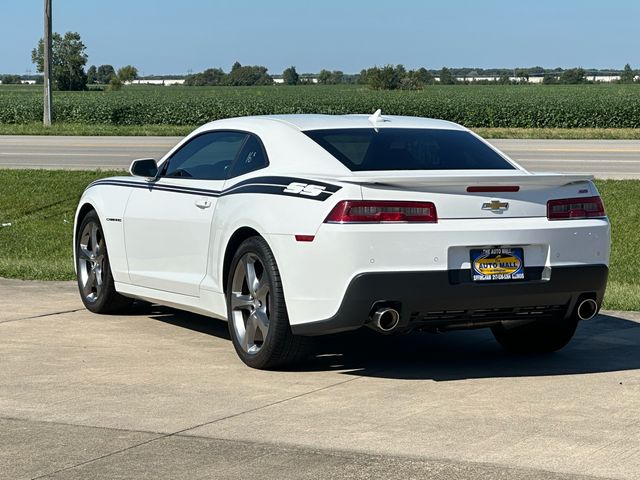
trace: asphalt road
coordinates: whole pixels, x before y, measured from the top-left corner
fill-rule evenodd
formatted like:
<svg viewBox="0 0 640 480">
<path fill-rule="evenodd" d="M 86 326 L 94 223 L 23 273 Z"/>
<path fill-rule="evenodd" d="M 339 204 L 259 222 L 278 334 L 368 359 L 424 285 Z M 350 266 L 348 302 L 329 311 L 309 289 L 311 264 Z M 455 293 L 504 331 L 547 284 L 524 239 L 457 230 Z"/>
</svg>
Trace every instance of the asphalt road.
<svg viewBox="0 0 640 480">
<path fill-rule="evenodd" d="M 236 357 L 223 322 L 164 308 L 140 306 L 128 316 L 97 316 L 83 309 L 72 282 L 29 282 L 0 280 L 0 479 L 45 478 L 55 479 L 256 478 L 272 479 L 325 478 L 540 479 L 605 478 L 640 479 L 640 314 L 609 312 L 581 325 L 573 342 L 563 351 L 547 357 L 515 357 L 500 350 L 487 331 L 460 332 L 441 335 L 416 334 L 394 338 L 362 333 L 319 339 L 315 355 L 293 371 L 263 372 L 246 368 Z"/>
<path fill-rule="evenodd" d="M 180 137 L 70 137 L 48 136 L 0 136 L 0 168 L 126 169 L 133 159 L 149 157 L 158 159 L 179 141 Z M 640 178 L 640 141 L 618 140 L 491 140 L 491 142 L 532 171 L 551 171 L 591 173 L 600 178 Z"/>
</svg>

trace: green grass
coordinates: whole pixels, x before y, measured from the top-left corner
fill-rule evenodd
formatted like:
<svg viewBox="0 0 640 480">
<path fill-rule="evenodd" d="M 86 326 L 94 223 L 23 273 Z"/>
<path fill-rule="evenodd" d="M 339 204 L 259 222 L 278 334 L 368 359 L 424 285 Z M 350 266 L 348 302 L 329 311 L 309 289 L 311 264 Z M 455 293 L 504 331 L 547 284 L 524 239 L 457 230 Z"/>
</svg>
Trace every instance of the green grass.
<svg viewBox="0 0 640 480">
<path fill-rule="evenodd" d="M 481 136 L 485 138 L 494 139 L 574 139 L 578 140 L 595 139 L 618 140 L 640 140 L 640 128 L 531 128 L 474 128 L 473 130 Z"/>
<path fill-rule="evenodd" d="M 197 127 L 195 125 L 123 125 L 101 124 L 55 123 L 50 127 L 45 127 L 40 123 L 31 123 L 22 124 L 0 124 L 0 135 L 62 135 L 85 136 L 185 136 Z M 473 128 L 474 131 L 485 138 L 498 139 L 591 139 L 640 140 L 640 128 L 528 128 Z"/>
<path fill-rule="evenodd" d="M 640 181 L 634 180 L 601 180 L 596 182 L 598 188 L 603 199 L 611 222 L 612 234 L 612 246 L 610 262 L 610 274 L 605 303 L 606 308 L 616 310 L 633 310 L 640 311 L 640 236 L 638 232 L 640 223 Z"/>
<path fill-rule="evenodd" d="M 121 125 L 99 124 L 61 123 L 55 123 L 50 127 L 45 127 L 40 123 L 12 124 L 0 123 L 0 135 L 41 135 L 62 136 L 66 135 L 71 136 L 185 136 L 197 127 L 195 126 L 159 125 Z"/>
<path fill-rule="evenodd" d="M 36 170 L 0 170 L 0 224 L 12 223 L 7 227 L 0 227 L 0 276 L 12 278 L 51 280 L 67 280 L 73 278 L 72 249 L 72 239 L 74 212 L 84 188 L 95 179 L 116 174 L 116 172 L 79 172 Z"/>
<path fill-rule="evenodd" d="M 0 227 L 0 277 L 48 280 L 68 280 L 74 278 L 72 259 L 72 230 L 74 213 L 79 198 L 85 186 L 95 179 L 121 173 L 109 172 L 31 170 L 0 170 L 0 223 L 11 223 L 11 227 Z M 609 284 L 605 301 L 605 308 L 619 310 L 640 310 L 640 236 L 637 229 L 640 224 L 640 181 L 630 180 L 608 180 L 596 182 L 605 202 L 612 225 L 612 247 Z"/>
</svg>

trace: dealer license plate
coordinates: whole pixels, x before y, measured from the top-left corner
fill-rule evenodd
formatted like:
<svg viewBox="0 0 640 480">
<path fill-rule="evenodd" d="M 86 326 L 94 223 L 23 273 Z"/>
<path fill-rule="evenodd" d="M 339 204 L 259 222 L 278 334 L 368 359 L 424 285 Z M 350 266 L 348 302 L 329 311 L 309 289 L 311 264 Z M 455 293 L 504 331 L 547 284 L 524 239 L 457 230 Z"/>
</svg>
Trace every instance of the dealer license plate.
<svg viewBox="0 0 640 480">
<path fill-rule="evenodd" d="M 523 248 L 485 248 L 483 249 L 471 249 L 470 254 L 472 273 L 472 279 L 479 282 L 484 281 L 501 281 L 524 280 L 524 255 Z"/>
</svg>

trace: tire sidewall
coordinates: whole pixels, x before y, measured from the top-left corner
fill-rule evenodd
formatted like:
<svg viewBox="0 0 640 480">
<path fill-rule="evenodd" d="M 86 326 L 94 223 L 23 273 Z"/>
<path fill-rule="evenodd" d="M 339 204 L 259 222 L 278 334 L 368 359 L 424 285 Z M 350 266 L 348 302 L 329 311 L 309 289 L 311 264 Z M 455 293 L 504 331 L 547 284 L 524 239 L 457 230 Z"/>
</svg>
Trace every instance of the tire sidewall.
<svg viewBox="0 0 640 480">
<path fill-rule="evenodd" d="M 228 326 L 232 342 L 238 355 L 244 363 L 254 368 L 263 368 L 270 363 L 278 339 L 279 333 L 283 328 L 289 328 L 287 313 L 281 285 L 273 276 L 280 275 L 273 254 L 265 241 L 260 237 L 251 237 L 243 242 L 234 255 L 230 268 L 227 281 L 227 291 L 226 295 Z M 248 253 L 255 254 L 263 265 L 263 274 L 266 274 L 269 287 L 269 330 L 262 346 L 258 352 L 253 354 L 244 351 L 237 336 L 234 324 L 231 306 L 231 297 L 233 289 L 233 278 L 238 264 L 242 257 Z"/>
<path fill-rule="evenodd" d="M 105 310 L 106 304 L 111 294 L 115 289 L 113 279 L 111 274 L 107 243 L 102 225 L 96 212 L 92 209 L 83 219 L 78 229 L 75 245 L 76 279 L 81 299 L 85 307 L 89 310 L 95 313 L 99 313 Z M 80 277 L 80 235 L 88 223 L 96 223 L 100 229 L 103 238 L 105 249 L 104 253 L 103 272 L 103 288 L 100 297 L 94 302 L 90 302 L 85 298 Z"/>
</svg>

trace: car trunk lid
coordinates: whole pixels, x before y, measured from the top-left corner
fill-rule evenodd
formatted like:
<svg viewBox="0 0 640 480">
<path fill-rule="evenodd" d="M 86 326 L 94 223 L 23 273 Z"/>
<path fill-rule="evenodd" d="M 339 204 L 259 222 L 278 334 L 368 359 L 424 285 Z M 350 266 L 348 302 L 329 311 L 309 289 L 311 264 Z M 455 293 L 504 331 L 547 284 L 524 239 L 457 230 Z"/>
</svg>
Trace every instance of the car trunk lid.
<svg viewBox="0 0 640 480">
<path fill-rule="evenodd" d="M 363 200 L 380 200 L 429 201 L 435 204 L 439 219 L 491 218 L 497 219 L 506 218 L 541 217 L 547 216 L 547 201 L 552 199 L 582 197 L 586 197 L 597 194 L 590 181 L 594 177 L 587 175 L 569 175 L 554 173 L 535 174 L 520 170 L 505 172 L 459 172 L 413 172 L 409 176 L 406 171 L 398 172 L 359 172 L 335 179 L 341 182 L 361 185 Z"/>
</svg>

